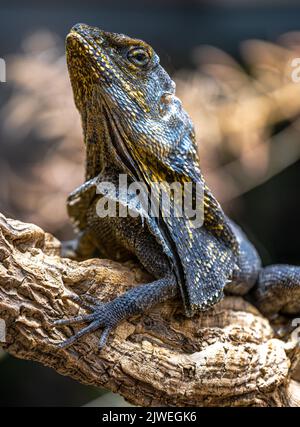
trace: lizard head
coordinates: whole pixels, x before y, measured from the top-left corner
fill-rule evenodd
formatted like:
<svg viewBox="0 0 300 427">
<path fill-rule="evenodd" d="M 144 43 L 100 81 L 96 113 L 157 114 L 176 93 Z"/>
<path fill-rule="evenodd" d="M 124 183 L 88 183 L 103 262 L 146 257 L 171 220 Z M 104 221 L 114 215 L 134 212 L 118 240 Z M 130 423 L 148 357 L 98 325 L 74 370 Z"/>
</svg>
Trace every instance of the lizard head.
<svg viewBox="0 0 300 427">
<path fill-rule="evenodd" d="M 71 29 L 66 41 L 68 67 L 76 105 L 81 113 L 85 130 L 88 113 L 93 109 L 93 117 L 98 116 L 98 127 L 105 125 L 114 136 L 111 140 L 122 152 L 121 156 L 129 157 L 126 162 L 131 162 L 133 169 L 142 168 L 153 174 L 162 172 L 164 168 L 181 173 L 187 166 L 189 158 L 193 165 L 197 167 L 197 157 L 195 145 L 193 125 L 188 115 L 183 109 L 180 101 L 175 95 L 175 84 L 159 63 L 159 57 L 151 47 L 143 41 L 120 34 L 110 33 L 101 30 L 84 24 L 77 24 Z"/>
</svg>

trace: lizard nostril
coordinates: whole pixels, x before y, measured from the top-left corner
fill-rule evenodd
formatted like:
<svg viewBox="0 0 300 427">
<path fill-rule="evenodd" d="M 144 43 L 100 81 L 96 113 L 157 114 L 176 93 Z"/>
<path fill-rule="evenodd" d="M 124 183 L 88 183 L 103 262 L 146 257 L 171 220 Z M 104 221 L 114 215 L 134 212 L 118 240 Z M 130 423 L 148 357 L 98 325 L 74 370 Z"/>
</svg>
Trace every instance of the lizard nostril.
<svg viewBox="0 0 300 427">
<path fill-rule="evenodd" d="M 173 99 L 173 94 L 166 92 L 161 97 L 159 103 L 159 112 L 162 116 L 163 115 L 167 112 L 168 106 L 172 103 Z"/>
<path fill-rule="evenodd" d="M 71 29 L 71 31 L 79 33 L 81 33 L 85 31 L 89 28 L 89 26 L 83 23 L 78 23 L 74 25 Z"/>
</svg>

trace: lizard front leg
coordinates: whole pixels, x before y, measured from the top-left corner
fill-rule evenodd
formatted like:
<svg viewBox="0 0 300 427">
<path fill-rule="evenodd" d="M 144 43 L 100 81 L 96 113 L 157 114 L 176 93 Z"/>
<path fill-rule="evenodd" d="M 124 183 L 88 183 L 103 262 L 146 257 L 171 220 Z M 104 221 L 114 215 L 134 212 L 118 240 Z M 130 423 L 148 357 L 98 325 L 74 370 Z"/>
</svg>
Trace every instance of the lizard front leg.
<svg viewBox="0 0 300 427">
<path fill-rule="evenodd" d="M 133 315 L 142 313 L 156 304 L 172 297 L 176 295 L 178 288 L 176 277 L 172 271 L 168 257 L 163 252 L 161 247 L 153 236 L 149 232 L 147 227 L 142 227 L 139 223 L 140 219 L 119 219 L 114 222 L 111 231 L 117 240 L 126 242 L 127 249 L 131 249 L 144 267 L 150 273 L 157 279 L 152 282 L 138 286 L 128 291 L 111 301 L 104 303 L 97 301 L 97 299 L 87 296 L 86 301 L 76 297 L 76 301 L 90 310 L 90 314 L 78 316 L 73 318 L 57 320 L 54 325 L 68 325 L 78 323 L 90 323 L 85 327 L 59 345 L 61 348 L 69 346 L 82 336 L 101 328 L 104 329 L 100 338 L 99 347 L 102 348 L 105 344 L 110 332 L 117 326 L 119 322 Z"/>
<path fill-rule="evenodd" d="M 89 322 L 89 325 L 82 329 L 66 340 L 59 344 L 59 348 L 63 348 L 69 346 L 81 337 L 98 329 L 103 328 L 99 343 L 100 350 L 104 346 L 111 331 L 117 326 L 119 322 L 133 315 L 139 314 L 150 308 L 154 305 L 176 295 L 177 287 L 175 276 L 171 275 L 147 284 L 141 285 L 126 292 L 122 295 L 107 303 L 101 303 L 94 301 L 94 303 L 84 305 L 93 312 L 87 315 L 83 315 L 68 319 L 59 320 L 54 323 L 56 325 L 67 325 L 77 323 Z"/>
</svg>

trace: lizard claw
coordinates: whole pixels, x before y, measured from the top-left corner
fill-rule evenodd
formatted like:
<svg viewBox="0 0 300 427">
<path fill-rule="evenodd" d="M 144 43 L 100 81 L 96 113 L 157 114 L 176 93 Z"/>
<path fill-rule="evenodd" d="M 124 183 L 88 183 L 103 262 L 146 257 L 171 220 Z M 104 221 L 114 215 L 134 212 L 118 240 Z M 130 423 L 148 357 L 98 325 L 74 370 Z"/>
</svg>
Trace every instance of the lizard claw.
<svg viewBox="0 0 300 427">
<path fill-rule="evenodd" d="M 105 345 L 107 341 L 109 335 L 111 331 L 111 329 L 110 327 L 106 327 L 103 331 L 99 340 L 99 344 L 98 347 L 100 351 Z"/>
<path fill-rule="evenodd" d="M 58 344 L 58 348 L 64 348 L 68 347 L 78 340 L 81 337 L 95 331 L 100 328 L 104 328 L 99 341 L 99 349 L 102 349 L 105 345 L 108 337 L 112 329 L 117 325 L 118 321 L 115 311 L 113 301 L 106 303 L 97 303 L 93 305 L 89 304 L 88 308 L 93 312 L 90 314 L 77 316 L 67 319 L 62 319 L 58 320 L 53 323 L 56 326 L 60 326 L 90 322 L 89 325 L 81 329 L 76 333 L 64 341 Z M 82 302 L 81 297 L 73 296 L 70 298 L 77 302 Z M 95 301 L 95 298 L 85 295 L 84 300 Z"/>
<path fill-rule="evenodd" d="M 83 307 L 90 311 L 93 311 L 94 307 L 99 307 L 104 303 L 99 302 L 98 298 L 92 296 L 87 294 L 78 295 L 76 294 L 69 294 L 64 297 L 64 298 L 69 299 L 77 303 Z"/>
</svg>

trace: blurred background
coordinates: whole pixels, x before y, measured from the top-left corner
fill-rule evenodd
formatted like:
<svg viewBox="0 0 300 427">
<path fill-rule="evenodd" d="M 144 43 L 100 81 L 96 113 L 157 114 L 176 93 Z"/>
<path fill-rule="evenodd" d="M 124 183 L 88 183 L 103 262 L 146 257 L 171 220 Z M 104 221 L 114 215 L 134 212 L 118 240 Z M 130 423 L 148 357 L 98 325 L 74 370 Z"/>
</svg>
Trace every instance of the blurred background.
<svg viewBox="0 0 300 427">
<path fill-rule="evenodd" d="M 70 27 L 79 21 L 100 27 L 108 31 L 120 32 L 146 40 L 154 47 L 161 57 L 161 63 L 177 82 L 177 93 L 195 123 L 201 166 L 209 184 L 227 212 L 244 228 L 259 250 L 265 264 L 274 263 L 300 264 L 300 229 L 298 225 L 300 215 L 299 186 L 300 180 L 300 75 L 295 66 L 300 55 L 300 1 L 281 0 L 193 0 L 126 0 L 61 2 L 56 0 L 40 2 L 32 0 L 25 2 L 12 0 L 0 5 L 0 57 L 5 59 L 7 66 L 7 83 L 0 83 L 0 211 L 7 216 L 38 224 L 61 239 L 71 238 L 72 232 L 66 213 L 65 200 L 69 192 L 84 180 L 84 155 L 79 116 L 74 106 L 64 57 L 64 39 Z M 126 405 L 122 399 L 95 388 L 83 386 L 33 362 L 18 360 L 0 352 L 0 406 L 59 405 L 65 406 L 94 405 Z"/>
</svg>

